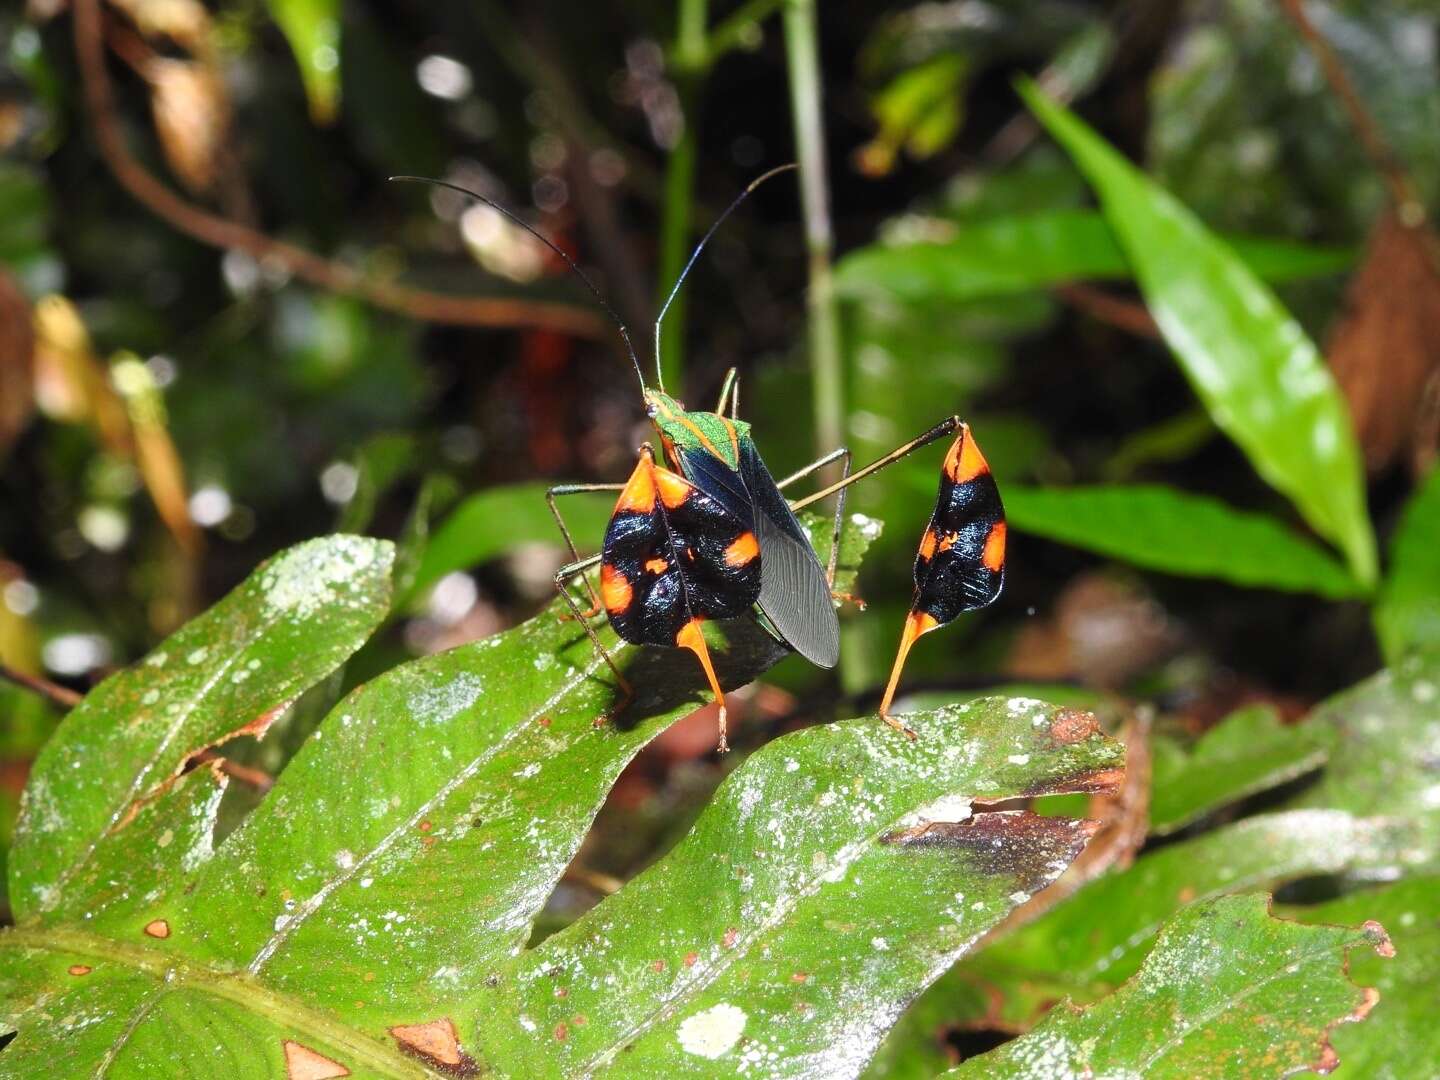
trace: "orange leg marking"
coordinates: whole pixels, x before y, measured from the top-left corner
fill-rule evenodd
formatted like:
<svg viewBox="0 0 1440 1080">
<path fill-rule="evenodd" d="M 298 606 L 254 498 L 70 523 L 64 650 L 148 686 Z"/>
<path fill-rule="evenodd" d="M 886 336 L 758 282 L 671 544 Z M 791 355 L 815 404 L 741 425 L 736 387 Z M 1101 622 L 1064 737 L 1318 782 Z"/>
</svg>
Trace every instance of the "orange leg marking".
<svg viewBox="0 0 1440 1080">
<path fill-rule="evenodd" d="M 994 524 L 988 534 L 983 548 L 982 561 L 983 565 L 993 573 L 999 573 L 1004 565 L 1005 560 L 1007 531 L 1006 524 L 1003 520 Z"/>
<path fill-rule="evenodd" d="M 903 723 L 891 716 L 889 711 L 908 652 L 916 639 L 939 625 L 933 617 L 923 612 L 912 611 L 907 618 L 888 684 L 879 709 L 879 715 L 888 725 L 913 739 L 917 737 L 915 732 Z"/>
<path fill-rule="evenodd" d="M 971 434 L 968 425 L 962 424 L 959 435 L 947 454 L 944 464 L 944 472 L 955 484 L 964 483 L 989 471 L 988 464 Z"/>
<path fill-rule="evenodd" d="M 717 750 L 721 753 L 728 752 L 727 727 L 727 715 L 724 695 L 714 671 L 701 628 L 703 620 L 695 617 L 681 629 L 676 638 L 677 646 L 689 649 L 696 655 L 710 684 L 719 708 L 718 715 L 719 738 Z"/>
</svg>

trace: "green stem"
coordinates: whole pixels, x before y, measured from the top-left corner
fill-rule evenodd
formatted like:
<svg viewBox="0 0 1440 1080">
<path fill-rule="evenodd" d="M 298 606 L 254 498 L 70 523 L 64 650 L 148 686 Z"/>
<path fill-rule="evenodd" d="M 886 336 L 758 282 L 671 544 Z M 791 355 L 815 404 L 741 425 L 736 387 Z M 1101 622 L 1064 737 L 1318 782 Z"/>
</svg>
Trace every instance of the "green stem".
<svg viewBox="0 0 1440 1080">
<path fill-rule="evenodd" d="M 809 287 L 807 299 L 808 339 L 817 450 L 821 455 L 845 443 L 843 371 L 838 307 L 831 266 L 833 243 L 827 181 L 827 163 L 821 100 L 822 87 L 815 0 L 786 0 L 783 17 L 809 269 Z M 879 673 L 871 670 L 869 651 L 848 626 L 842 634 L 840 676 L 843 688 L 853 693 L 874 682 Z M 822 485 L 837 478 L 833 475 L 821 478 Z"/>
<path fill-rule="evenodd" d="M 828 200 L 826 157 L 821 101 L 821 82 L 814 0 L 786 0 L 784 23 L 809 268 L 808 315 L 809 360 L 812 372 L 817 451 L 822 454 L 844 443 L 844 410 L 842 364 L 838 311 L 831 266 L 833 239 Z"/>
<path fill-rule="evenodd" d="M 688 257 L 698 145 L 698 92 L 707 66 L 706 24 L 709 0 L 679 0 L 676 43 L 672 58 L 683 123 L 682 132 L 668 159 L 665 181 L 665 197 L 660 248 L 659 303 L 663 303 Z M 674 394 L 684 394 L 684 332 L 686 320 L 686 305 L 683 291 L 672 303 L 656 347 L 660 357 L 663 384 Z"/>
<path fill-rule="evenodd" d="M 753 47 L 759 43 L 761 36 L 759 25 L 772 13 L 781 7 L 785 0 L 747 0 L 735 12 L 717 24 L 710 35 L 707 62 L 712 65 L 727 53 L 737 48 Z"/>
</svg>

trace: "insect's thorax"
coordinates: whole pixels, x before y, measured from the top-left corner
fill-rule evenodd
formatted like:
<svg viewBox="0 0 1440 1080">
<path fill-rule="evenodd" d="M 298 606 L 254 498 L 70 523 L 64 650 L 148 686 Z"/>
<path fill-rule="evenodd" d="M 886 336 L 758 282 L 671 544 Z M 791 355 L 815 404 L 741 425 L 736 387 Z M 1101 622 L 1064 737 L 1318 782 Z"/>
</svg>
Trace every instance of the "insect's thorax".
<svg viewBox="0 0 1440 1080">
<path fill-rule="evenodd" d="M 675 471 L 685 473 L 682 456 L 685 452 L 700 451 L 720 459 L 730 468 L 738 470 L 741 445 L 750 439 L 750 425 L 743 421 L 735 420 L 710 412 L 688 412 L 681 403 L 658 391 L 647 391 L 646 400 L 654 426 L 660 438 L 667 464 Z"/>
</svg>

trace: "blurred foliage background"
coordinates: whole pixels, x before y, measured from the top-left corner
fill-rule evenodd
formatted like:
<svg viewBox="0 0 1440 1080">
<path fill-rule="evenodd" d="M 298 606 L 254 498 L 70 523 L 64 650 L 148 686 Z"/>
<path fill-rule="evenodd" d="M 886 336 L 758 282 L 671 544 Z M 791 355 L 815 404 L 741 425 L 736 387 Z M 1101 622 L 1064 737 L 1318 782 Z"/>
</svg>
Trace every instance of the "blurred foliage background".
<svg viewBox="0 0 1440 1080">
<path fill-rule="evenodd" d="M 0 15 L 0 662 L 78 692 L 142 652 L 284 545 L 338 528 L 401 539 L 401 608 L 347 673 L 353 683 L 404 658 L 489 634 L 538 610 L 565 555 L 542 501 L 547 482 L 623 479 L 647 427 L 614 330 L 559 261 L 500 216 L 449 192 L 385 182 L 395 173 L 439 176 L 497 198 L 576 255 L 646 347 L 654 314 L 695 240 L 753 176 L 810 153 L 802 181 L 827 187 L 829 211 L 806 226 L 793 176 L 768 183 L 717 234 L 665 323 L 666 384 L 695 408 L 713 400 L 728 366 L 741 369 L 741 408 L 776 476 L 799 467 L 842 436 L 862 464 L 954 412 L 967 419 L 1013 504 L 1008 586 L 998 605 L 917 646 L 905 685 L 948 701 L 1002 681 L 1042 680 L 1147 697 L 1191 735 L 1242 703 L 1268 702 L 1290 717 L 1381 665 L 1363 559 L 1294 554 L 1309 527 L 1195 396 L 1082 172 L 1023 105 L 1012 79 L 1028 73 L 1232 245 L 1324 349 L 1354 419 L 1368 478 L 1369 520 L 1384 547 L 1412 490 L 1432 466 L 1440 430 L 1440 281 L 1427 219 L 1440 187 L 1440 95 L 1435 8 L 1428 0 L 1335 0 L 1308 10 L 1274 0 L 862 3 L 696 2 L 405 3 L 380 0 L 31 0 Z M 846 619 L 845 661 L 835 674 L 790 661 L 736 699 L 741 745 L 782 727 L 872 708 L 910 597 L 910 560 L 934 498 L 939 449 L 859 485 L 850 506 L 887 524 L 860 585 L 870 610 Z M 713 742 L 709 719 L 671 733 L 618 800 L 660 823 Z M 40 696 L 0 686 L 0 761 L 9 809 L 53 714 Z M 1118 511 L 1044 502 L 1046 491 L 1123 484 Z M 571 512 L 582 548 L 597 547 L 609 508 L 602 495 Z M 1234 510 L 1266 515 L 1280 540 L 1227 541 Z M 1229 504 L 1213 514 L 1176 491 Z"/>
</svg>

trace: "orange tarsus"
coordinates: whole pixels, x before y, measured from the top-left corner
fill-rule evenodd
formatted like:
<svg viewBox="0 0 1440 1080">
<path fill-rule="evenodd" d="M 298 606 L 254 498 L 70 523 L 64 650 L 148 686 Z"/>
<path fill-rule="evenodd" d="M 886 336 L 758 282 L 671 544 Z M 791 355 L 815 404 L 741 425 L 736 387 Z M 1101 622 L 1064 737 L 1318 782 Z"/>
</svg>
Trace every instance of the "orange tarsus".
<svg viewBox="0 0 1440 1080">
<path fill-rule="evenodd" d="M 702 666 L 718 705 L 718 719 L 719 737 L 717 749 L 721 754 L 729 751 L 727 736 L 727 714 L 724 695 L 713 668 L 701 628 L 703 620 L 699 618 L 692 618 L 679 632 L 676 637 L 677 646 L 689 649 L 694 653 Z"/>
<path fill-rule="evenodd" d="M 939 625 L 935 618 L 924 612 L 912 611 L 907 617 L 889 681 L 879 709 L 879 715 L 889 725 L 912 739 L 917 738 L 916 733 L 906 725 L 890 715 L 890 708 L 908 652 L 916 639 Z"/>
</svg>

